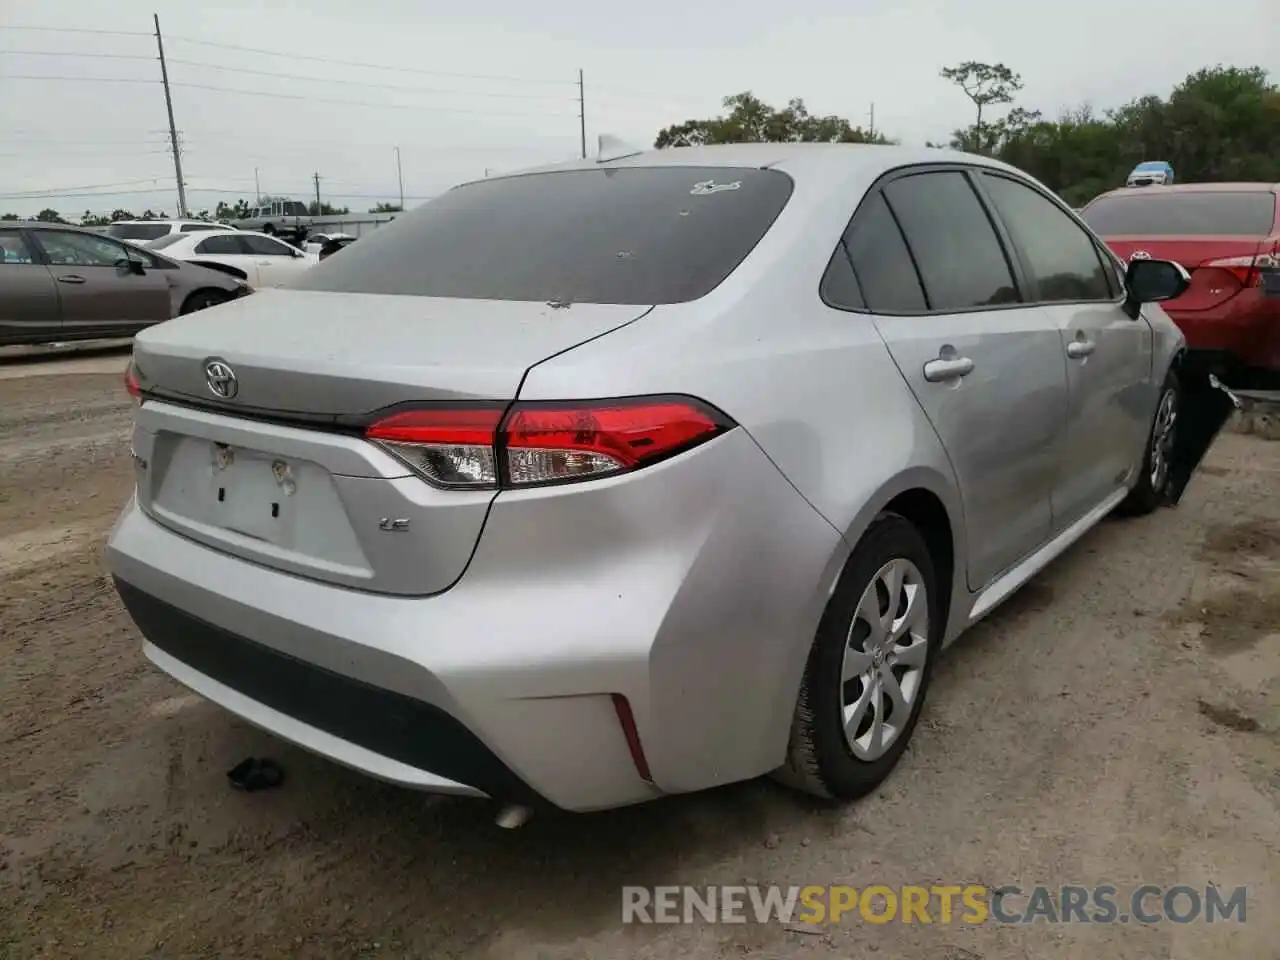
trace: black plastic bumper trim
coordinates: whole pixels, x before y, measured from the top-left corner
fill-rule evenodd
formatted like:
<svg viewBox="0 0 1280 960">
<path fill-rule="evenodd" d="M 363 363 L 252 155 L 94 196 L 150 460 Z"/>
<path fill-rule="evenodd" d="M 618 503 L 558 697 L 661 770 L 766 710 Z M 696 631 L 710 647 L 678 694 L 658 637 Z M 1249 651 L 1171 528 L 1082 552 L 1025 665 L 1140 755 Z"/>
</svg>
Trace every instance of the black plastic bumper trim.
<svg viewBox="0 0 1280 960">
<path fill-rule="evenodd" d="M 198 672 L 274 710 L 378 754 L 485 792 L 496 800 L 532 802 L 542 799 L 460 722 L 437 706 L 324 669 L 210 624 L 115 578 L 115 586 L 130 615 L 148 642 Z"/>
</svg>

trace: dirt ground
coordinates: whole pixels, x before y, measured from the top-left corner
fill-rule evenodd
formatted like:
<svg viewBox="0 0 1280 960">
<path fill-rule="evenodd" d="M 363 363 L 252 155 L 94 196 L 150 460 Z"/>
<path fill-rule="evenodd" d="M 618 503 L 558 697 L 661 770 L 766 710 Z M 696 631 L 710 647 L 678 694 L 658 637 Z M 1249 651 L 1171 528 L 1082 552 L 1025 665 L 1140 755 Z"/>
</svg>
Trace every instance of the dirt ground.
<svg viewBox="0 0 1280 960">
<path fill-rule="evenodd" d="M 376 783 L 281 744 L 188 694 L 143 662 L 137 637 L 105 578 L 101 544 L 132 483 L 126 434 L 131 410 L 119 380 L 126 358 L 118 353 L 65 361 L 0 362 L 0 957 L 95 958 L 171 957 L 672 958 L 893 958 L 897 960 L 977 960 L 981 958 L 1280 958 L 1280 537 L 1280 443 L 1235 434 L 1222 435 L 1180 507 L 1141 520 L 1106 522 L 943 657 L 914 746 L 888 784 L 875 795 L 843 810 L 816 804 L 764 781 L 607 814 L 537 818 L 517 832 L 497 830 L 487 804 L 427 797 Z M 818 932 L 761 925 L 622 926 L 622 884 L 742 884 L 1016 883 L 1249 885 L 1246 924 L 1013 926 L 844 923 Z M 229 791 L 224 773 L 248 754 L 275 756 L 289 772 L 282 789 L 249 795 Z"/>
</svg>

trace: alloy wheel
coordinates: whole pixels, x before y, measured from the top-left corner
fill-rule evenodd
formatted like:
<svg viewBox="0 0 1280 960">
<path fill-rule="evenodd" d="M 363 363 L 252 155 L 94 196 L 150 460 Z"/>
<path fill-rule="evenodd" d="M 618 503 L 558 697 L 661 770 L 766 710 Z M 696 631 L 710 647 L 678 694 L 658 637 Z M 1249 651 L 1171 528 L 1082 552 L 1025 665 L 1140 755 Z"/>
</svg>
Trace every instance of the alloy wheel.
<svg viewBox="0 0 1280 960">
<path fill-rule="evenodd" d="M 1161 492 L 1168 478 L 1175 437 L 1178 414 L 1178 403 L 1177 392 L 1171 388 L 1166 390 L 1161 398 L 1152 433 L 1150 456 L 1150 481 L 1152 491 Z"/>
<path fill-rule="evenodd" d="M 842 724 L 848 746 L 856 758 L 870 763 L 886 753 L 906 727 L 921 689 L 929 648 L 929 596 L 920 570 L 910 561 L 899 557 L 886 563 L 874 576 L 860 598 L 847 637 L 841 673 Z"/>
</svg>

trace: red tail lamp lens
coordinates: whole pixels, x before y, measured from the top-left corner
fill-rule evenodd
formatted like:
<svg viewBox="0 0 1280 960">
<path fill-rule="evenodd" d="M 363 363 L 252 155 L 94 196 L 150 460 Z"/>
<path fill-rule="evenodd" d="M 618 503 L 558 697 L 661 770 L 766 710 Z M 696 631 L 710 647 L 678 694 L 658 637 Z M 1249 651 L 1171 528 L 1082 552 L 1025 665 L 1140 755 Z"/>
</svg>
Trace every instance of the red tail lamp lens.
<svg viewBox="0 0 1280 960">
<path fill-rule="evenodd" d="M 394 414 L 374 424 L 365 434 L 431 482 L 444 487 L 518 487 L 589 479 L 638 469 L 693 447 L 731 428 L 733 423 L 713 408 L 690 398 L 650 398 L 580 403 L 531 403 L 514 405 L 504 419 L 501 407 L 420 409 Z"/>
</svg>

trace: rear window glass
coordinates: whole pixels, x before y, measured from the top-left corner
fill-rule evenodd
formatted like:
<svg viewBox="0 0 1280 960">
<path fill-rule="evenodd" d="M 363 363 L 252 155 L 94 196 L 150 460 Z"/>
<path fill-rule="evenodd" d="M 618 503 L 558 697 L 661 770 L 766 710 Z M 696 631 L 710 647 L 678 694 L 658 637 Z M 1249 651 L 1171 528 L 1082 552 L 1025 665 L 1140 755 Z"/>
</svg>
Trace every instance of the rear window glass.
<svg viewBox="0 0 1280 960">
<path fill-rule="evenodd" d="M 389 224 L 337 256 L 306 272 L 292 285 L 299 289 L 477 299 L 625 304 L 666 304 L 699 299 L 720 284 L 745 258 L 766 233 L 791 196 L 793 184 L 789 176 L 776 170 L 674 166 L 562 171 L 485 180 L 460 186 Z"/>
<path fill-rule="evenodd" d="M 1085 208 L 1081 218 L 1100 236 L 1196 236 L 1229 235 L 1265 236 L 1271 233 L 1275 217 L 1275 195 L 1268 192 L 1232 192 L 1228 191 L 1172 192 L 1159 187 L 1145 187 L 1137 194 L 1101 198 Z"/>
<path fill-rule="evenodd" d="M 118 223 L 108 225 L 104 232 L 108 235 L 120 239 L 143 240 L 152 240 L 167 235 L 171 228 L 166 224 L 149 224 L 143 223 L 137 224 Z"/>
<path fill-rule="evenodd" d="M 147 243 L 147 247 L 154 250 L 160 250 L 173 245 L 185 239 L 184 235 L 180 234 L 168 234 Z"/>
</svg>

